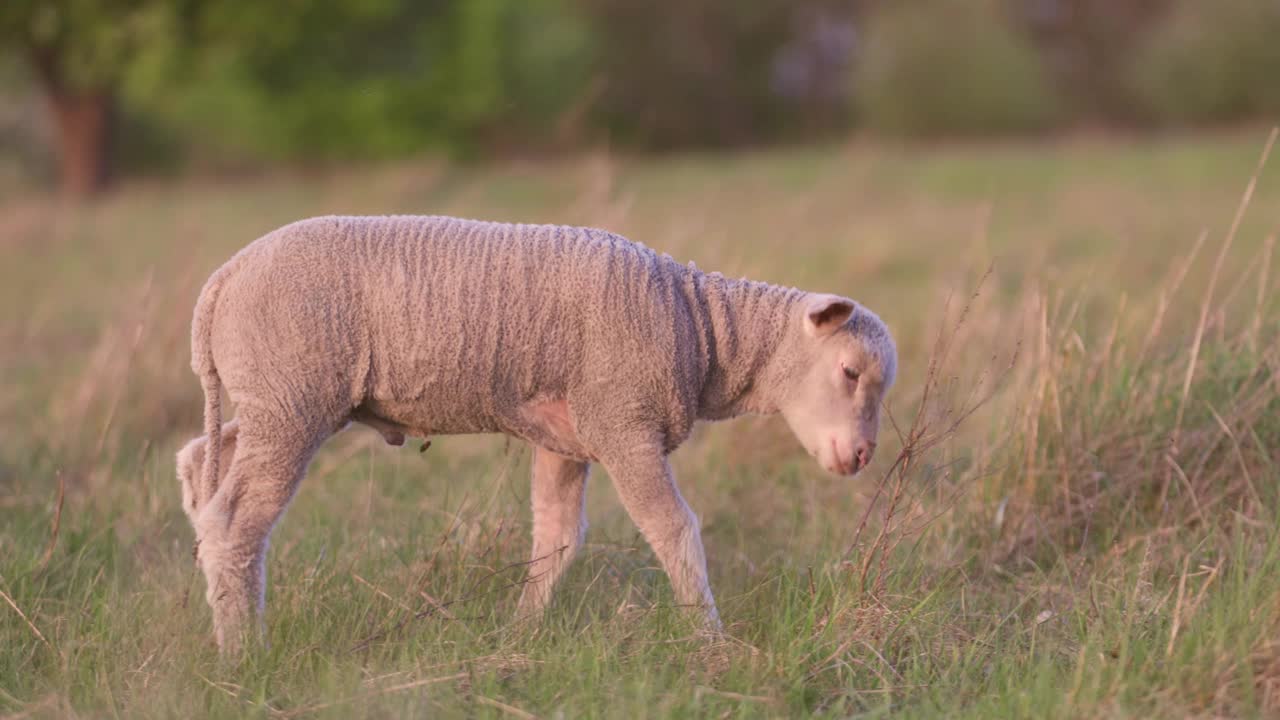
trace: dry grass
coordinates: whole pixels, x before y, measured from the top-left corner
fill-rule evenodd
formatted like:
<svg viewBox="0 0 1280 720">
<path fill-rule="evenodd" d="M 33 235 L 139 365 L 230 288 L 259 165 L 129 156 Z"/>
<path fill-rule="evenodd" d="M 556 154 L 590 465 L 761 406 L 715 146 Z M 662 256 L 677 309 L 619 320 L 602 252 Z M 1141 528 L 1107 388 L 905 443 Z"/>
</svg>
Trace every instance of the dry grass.
<svg viewBox="0 0 1280 720">
<path fill-rule="evenodd" d="M 63 208 L 32 199 L 0 206 L 0 370 L 0 713 L 36 716 L 448 716 L 873 714 L 1070 717 L 1247 715 L 1280 713 L 1280 538 L 1280 336 L 1272 271 L 1280 180 L 1258 161 L 1258 134 L 1128 146 L 1104 139 L 1054 145 L 917 149 L 863 146 L 641 161 L 598 154 L 561 164 L 478 169 L 410 165 L 323 179 L 264 178 L 236 188 L 199 181 L 136 187 L 91 208 Z M 823 476 L 775 418 L 702 429 L 673 459 L 685 494 L 699 511 L 728 637 L 708 644 L 671 611 L 668 586 L 601 475 L 592 485 L 588 546 L 543 627 L 508 624 L 527 550 L 527 450 L 497 438 L 444 438 L 424 454 L 386 449 L 372 432 L 349 431 L 325 447 L 273 542 L 270 647 L 232 668 L 216 663 L 172 468 L 172 450 L 199 430 L 200 392 L 187 367 L 189 309 L 206 273 L 238 246 L 280 223 L 314 213 L 407 211 L 607 225 L 706 268 L 850 294 L 876 309 L 895 330 L 903 360 L 877 461 L 854 483 Z"/>
</svg>

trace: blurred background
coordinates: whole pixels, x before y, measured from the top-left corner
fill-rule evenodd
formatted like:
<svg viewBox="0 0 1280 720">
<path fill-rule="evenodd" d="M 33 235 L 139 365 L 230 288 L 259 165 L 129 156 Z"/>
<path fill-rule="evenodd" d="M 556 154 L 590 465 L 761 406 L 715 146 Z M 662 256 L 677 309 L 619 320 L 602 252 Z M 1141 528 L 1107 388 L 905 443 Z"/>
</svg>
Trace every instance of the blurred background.
<svg viewBox="0 0 1280 720">
<path fill-rule="evenodd" d="M 1277 717 L 1280 713 L 1280 303 L 1274 266 L 1280 219 L 1280 167 L 1270 153 L 1280 112 L 1280 0 L 0 0 L 0 704 L 0 717 L 436 717 L 559 716 Z M 217 667 L 172 458 L 201 429 L 203 394 L 189 367 L 191 309 L 209 273 L 255 238 L 300 217 L 401 212 L 604 227 L 708 270 L 852 297 L 876 311 L 893 330 L 901 362 L 875 461 L 854 480 L 830 477 L 808 458 L 779 417 L 701 427 L 671 459 L 683 493 L 700 516 L 711 576 L 732 644 L 685 643 L 666 606 L 669 586 L 601 471 L 591 483 L 588 544 L 536 641 L 507 630 L 528 548 L 529 449 L 496 436 L 440 438 L 427 453 L 391 448 L 366 427 L 340 433 L 321 450 L 271 544 L 271 649 L 238 670 Z"/>
<path fill-rule="evenodd" d="M 311 167 L 432 155 L 463 159 L 536 156 L 601 145 L 637 152 L 803 142 L 857 133 L 924 138 L 1044 134 L 1102 128 L 1131 132 L 1229 124 L 1274 116 L 1280 109 L 1280 4 L 1273 0 L 889 0 L 702 0 L 329 0 L 262 3 L 254 0 L 8 0 L 0 5 L 0 189 L 59 187 L 75 195 L 90 195 L 123 178 L 184 172 L 246 173 L 281 164 Z"/>
</svg>

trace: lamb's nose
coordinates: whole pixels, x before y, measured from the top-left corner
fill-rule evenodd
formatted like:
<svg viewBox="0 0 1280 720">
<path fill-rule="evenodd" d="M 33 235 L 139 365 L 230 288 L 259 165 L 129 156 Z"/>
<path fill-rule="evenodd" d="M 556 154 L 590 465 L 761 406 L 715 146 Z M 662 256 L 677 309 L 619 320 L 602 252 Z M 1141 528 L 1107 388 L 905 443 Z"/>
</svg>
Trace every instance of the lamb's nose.
<svg viewBox="0 0 1280 720">
<path fill-rule="evenodd" d="M 858 447 L 856 451 L 857 461 L 857 469 L 865 468 L 870 462 L 876 447 L 876 442 L 865 442 Z"/>
</svg>

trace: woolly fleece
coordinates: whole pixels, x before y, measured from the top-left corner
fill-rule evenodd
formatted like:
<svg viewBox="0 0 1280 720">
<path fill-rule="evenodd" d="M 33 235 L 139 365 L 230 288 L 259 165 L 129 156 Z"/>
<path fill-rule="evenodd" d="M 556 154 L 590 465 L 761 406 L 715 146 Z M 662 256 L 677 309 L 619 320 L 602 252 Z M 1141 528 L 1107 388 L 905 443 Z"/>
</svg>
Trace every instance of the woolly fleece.
<svg viewBox="0 0 1280 720">
<path fill-rule="evenodd" d="M 500 431 L 535 445 L 532 500 L 534 512 L 533 560 L 520 611 L 539 612 L 586 530 L 583 502 L 589 462 L 607 467 L 626 507 L 668 572 L 679 603 L 701 607 L 706 624 L 718 627 L 696 518 L 677 490 L 665 456 L 686 440 L 696 420 L 781 411 L 811 453 L 832 470 L 854 472 L 869 461 L 878 425 L 878 405 L 896 375 L 896 351 L 886 327 L 873 313 L 845 298 L 709 274 L 604 230 L 561 226 L 504 224 L 435 216 L 319 217 L 284 226 L 247 246 L 210 277 L 197 302 L 192 329 L 192 365 L 206 393 L 205 433 L 179 454 L 185 509 L 193 521 L 220 648 L 234 653 L 251 621 L 262 616 L 267 538 L 322 441 L 354 420 L 373 426 L 393 445 L 413 437 Z M 221 425 L 221 386 L 238 409 L 235 424 Z"/>
</svg>

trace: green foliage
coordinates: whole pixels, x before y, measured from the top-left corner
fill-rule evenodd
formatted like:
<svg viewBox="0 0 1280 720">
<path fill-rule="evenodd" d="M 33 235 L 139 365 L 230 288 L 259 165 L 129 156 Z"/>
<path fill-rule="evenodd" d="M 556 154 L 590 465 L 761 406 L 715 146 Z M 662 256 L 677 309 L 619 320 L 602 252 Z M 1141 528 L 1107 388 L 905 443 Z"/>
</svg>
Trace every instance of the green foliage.
<svg viewBox="0 0 1280 720">
<path fill-rule="evenodd" d="M 860 124 L 889 135 L 926 136 L 1033 133 L 1080 121 L 1131 123 L 1137 113 L 1166 124 L 1202 124 L 1280 115 L 1280 7 L 1269 0 L 1090 0 L 1030 3 L 1011 0 L 752 0 L 686 0 L 653 5 L 624 0 L 323 0 L 312 2 L 262 2 L 258 0 L 0 0 L 0 56 L 28 64 L 38 90 L 114 91 L 119 120 L 117 157 L 125 169 L 175 167 L 185 159 L 231 165 L 392 158 L 427 150 L 458 152 L 578 143 L 600 137 L 647 149 L 741 145 L 819 134 Z"/>
<path fill-rule="evenodd" d="M 214 143 L 216 152 L 293 159 L 393 157 L 430 147 L 462 149 L 502 128 L 511 133 L 541 126 L 579 91 L 589 48 L 576 31 L 575 17 L 564 0 L 540 0 L 528 3 L 499 0 L 423 4 L 402 0 L 311 3 L 304 12 L 271 4 L 245 3 L 254 20 L 248 23 L 234 2 L 208 14 L 199 27 L 200 51 L 180 53 L 177 71 L 160 88 L 149 88 L 134 100 L 169 118 L 170 122 Z M 543 21 L 555 47 L 547 47 L 539 34 Z"/>
<path fill-rule="evenodd" d="M 117 89 L 125 100 L 124 149 L 126 164 L 153 165 L 163 162 L 156 151 L 171 153 L 182 147 L 187 154 L 215 162 L 392 157 L 430 147 L 464 148 L 494 133 L 537 139 L 553 127 L 555 118 L 577 99 L 589 78 L 591 44 L 571 0 L 453 0 L 425 3 L 408 0 L 324 0 L 312 3 L 264 3 L 251 1 L 118 3 L 108 0 L 81 0 L 49 3 L 19 0 L 0 6 L 0 36 L 24 61 L 47 57 L 75 87 Z"/>
<path fill-rule="evenodd" d="M 135 100 L 171 117 L 175 124 L 214 141 L 215 150 L 286 159 L 317 159 L 358 156 L 380 157 L 417 149 L 442 137 L 447 130 L 442 77 L 453 50 L 447 41 L 453 20 L 441 6 L 384 0 L 311 3 L 298 8 L 274 3 L 225 3 L 211 8 L 196 25 L 197 49 L 178 51 L 178 70 L 163 92 L 150 93 Z"/>
<path fill-rule="evenodd" d="M 1221 0 L 1211 3 L 1182 0 L 1154 30 L 1141 49 L 1131 75 L 1131 84 L 1147 111 L 1158 120 L 1175 124 L 1198 124 L 1238 120 L 1259 116 L 1275 118 L 1280 112 L 1280 4 L 1270 0 Z"/>
<path fill-rule="evenodd" d="M 1124 70 L 1131 64 L 1135 46 L 1168 9 L 1172 0 L 1002 0 L 1018 10 L 1017 22 L 1030 33 L 1040 57 L 1044 58 L 1055 88 L 1069 106 L 1071 119 L 1089 122 L 1128 122 L 1133 118 L 1135 99 L 1127 84 Z"/>
<path fill-rule="evenodd" d="M 459 122 L 466 124 L 475 124 L 492 117 L 503 89 L 500 71 L 500 59 L 504 38 L 502 23 L 504 7 L 508 4 L 503 0 L 468 0 L 458 4 L 453 20 L 457 40 L 454 58 L 457 95 L 453 98 Z"/>
<path fill-rule="evenodd" d="M 503 104 L 499 109 L 508 124 L 526 128 L 539 138 L 556 131 L 556 124 L 584 102 L 590 102 L 591 83 L 598 80 L 596 66 L 599 38 L 594 36 L 585 15 L 578 11 L 576 0 L 525 0 L 514 5 L 506 18 L 502 75 L 505 81 Z"/>
<path fill-rule="evenodd" d="M 50 166 L 49 150 L 42 141 L 40 129 L 42 107 L 36 95 L 32 92 L 26 66 L 16 57 L 7 57 L 0 52 L 0 197 L 34 179 L 45 180 Z"/>
<path fill-rule="evenodd" d="M 158 0 L 131 2 L 123 0 L 10 0 L 0 5 L 0 47 L 14 50 L 30 59 L 44 72 L 56 72 L 59 81 L 69 88 L 82 89 L 111 87 L 129 73 L 135 62 L 175 33 L 180 13 L 180 3 Z"/>
<path fill-rule="evenodd" d="M 782 103 L 770 90 L 770 63 L 785 41 L 794 10 L 790 0 L 761 0 L 745 3 L 728 0 L 695 0 L 665 4 L 659 13 L 651 5 L 624 0 L 586 0 L 593 30 L 607 49 L 600 57 L 600 73 L 607 82 L 596 115 L 602 124 L 625 139 L 648 146 L 715 145 L 739 144 L 771 135 L 777 129 Z"/>
<path fill-rule="evenodd" d="M 854 81 L 860 119 L 870 128 L 892 135 L 947 135 L 1015 133 L 1044 130 L 1059 121 L 1059 107 L 1034 48 L 1000 8 L 986 1 L 976 5 L 962 0 L 922 0 L 910 3 L 895 3 L 873 17 Z"/>
</svg>

